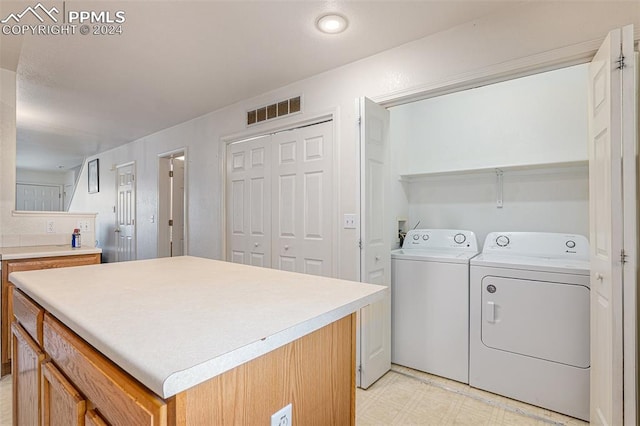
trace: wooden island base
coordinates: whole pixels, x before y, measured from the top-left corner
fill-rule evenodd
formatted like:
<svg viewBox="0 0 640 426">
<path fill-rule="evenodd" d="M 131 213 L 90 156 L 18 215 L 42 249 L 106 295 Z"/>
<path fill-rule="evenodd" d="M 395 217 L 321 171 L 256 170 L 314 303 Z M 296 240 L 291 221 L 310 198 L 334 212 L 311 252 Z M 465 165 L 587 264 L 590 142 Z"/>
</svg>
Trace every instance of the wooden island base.
<svg viewBox="0 0 640 426">
<path fill-rule="evenodd" d="M 355 425 L 355 314 L 351 314 L 310 334 L 173 397 L 167 401 L 169 425 L 269 425 L 271 415 L 292 402 L 293 425 Z"/>
</svg>

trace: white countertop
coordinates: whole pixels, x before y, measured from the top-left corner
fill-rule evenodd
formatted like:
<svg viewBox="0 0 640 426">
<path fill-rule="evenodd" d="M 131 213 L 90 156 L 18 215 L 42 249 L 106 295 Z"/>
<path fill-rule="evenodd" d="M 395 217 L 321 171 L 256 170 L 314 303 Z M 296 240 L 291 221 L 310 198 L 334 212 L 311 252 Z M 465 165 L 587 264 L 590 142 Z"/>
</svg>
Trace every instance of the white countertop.
<svg viewBox="0 0 640 426">
<path fill-rule="evenodd" d="M 13 283 L 98 350 L 161 397 L 167 398 L 297 339 L 384 297 L 388 291 L 386 287 L 185 256 L 180 257 L 13 273 L 9 277 Z"/>
<path fill-rule="evenodd" d="M 77 255 L 101 253 L 103 249 L 95 247 L 87 247 L 73 248 L 68 245 L 55 245 L 35 246 L 13 247 L 0 247 L 0 260 L 9 260 L 33 258 L 62 256 Z"/>
</svg>

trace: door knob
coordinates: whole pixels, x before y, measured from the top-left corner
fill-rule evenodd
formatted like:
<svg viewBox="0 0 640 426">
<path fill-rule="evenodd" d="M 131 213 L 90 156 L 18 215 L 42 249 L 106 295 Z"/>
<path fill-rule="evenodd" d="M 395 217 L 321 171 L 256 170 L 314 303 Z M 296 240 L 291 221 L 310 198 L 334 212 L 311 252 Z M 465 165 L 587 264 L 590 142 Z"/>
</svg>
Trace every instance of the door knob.
<svg viewBox="0 0 640 426">
<path fill-rule="evenodd" d="M 259 243 L 255 242 L 257 243 L 254 243 L 254 246 L 257 247 L 259 246 Z"/>
<path fill-rule="evenodd" d="M 288 250 L 289 248 L 288 244 L 287 246 L 286 244 L 284 247 L 285 250 Z"/>
<path fill-rule="evenodd" d="M 117 228 L 113 231 L 117 233 L 121 232 L 119 228 Z"/>
<path fill-rule="evenodd" d="M 380 256 L 378 255 L 376 256 L 375 257 L 375 261 L 379 261 L 380 260 Z"/>
<path fill-rule="evenodd" d="M 604 278 L 603 274 L 599 273 L 596 273 L 595 276 L 596 279 L 602 281 Z"/>
</svg>

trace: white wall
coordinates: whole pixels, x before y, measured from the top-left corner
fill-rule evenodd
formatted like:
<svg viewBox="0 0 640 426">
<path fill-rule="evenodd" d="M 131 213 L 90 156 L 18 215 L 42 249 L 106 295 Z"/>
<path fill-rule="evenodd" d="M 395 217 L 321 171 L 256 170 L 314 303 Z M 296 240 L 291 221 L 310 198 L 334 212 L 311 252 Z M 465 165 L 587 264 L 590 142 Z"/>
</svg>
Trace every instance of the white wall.
<svg viewBox="0 0 640 426">
<path fill-rule="evenodd" d="M 496 176 L 490 173 L 440 177 L 408 184 L 409 201 L 408 216 L 413 224 L 420 219 L 420 228 L 446 228 L 471 230 L 475 232 L 481 247 L 487 234 L 494 231 L 528 231 L 574 233 L 588 236 L 588 166 L 507 172 L 503 173 L 503 208 L 496 208 Z"/>
<path fill-rule="evenodd" d="M 335 113 L 338 183 L 339 217 L 346 213 L 357 213 L 359 208 L 358 165 L 358 148 L 355 99 L 363 95 L 378 99 L 389 99 L 467 79 L 491 69 L 501 73 L 516 73 L 533 66 L 547 66 L 571 55 L 585 57 L 592 53 L 609 29 L 633 22 L 640 29 L 640 6 L 636 1 L 617 4 L 589 2 L 527 2 L 496 15 L 468 23 L 334 70 L 330 71 L 233 105 L 131 143 L 127 146 L 101 155 L 101 191 L 89 204 L 74 200 L 73 208 L 82 210 L 99 208 L 100 236 L 109 220 L 108 206 L 114 205 L 113 193 L 102 190 L 104 165 L 135 160 L 137 164 L 138 254 L 140 258 L 155 257 L 157 248 L 156 225 L 149 222 L 149 217 L 157 214 L 157 154 L 186 146 L 188 150 L 188 218 L 189 254 L 221 259 L 223 253 L 223 239 L 221 205 L 223 197 L 223 177 L 220 158 L 222 142 L 234 134 L 238 138 L 272 130 L 300 120 L 328 113 Z M 304 112 L 300 115 L 262 124 L 247 130 L 244 123 L 246 110 L 302 93 L 304 100 Z M 339 277 L 350 279 L 359 279 L 358 230 L 340 230 L 336 245 Z"/>
<path fill-rule="evenodd" d="M 399 185 L 400 195 L 405 197 L 404 214 L 412 228 L 419 220 L 421 228 L 449 228 L 473 230 L 482 244 L 487 233 L 494 231 L 537 231 L 588 234 L 588 166 L 558 168 L 549 166 L 513 171 L 506 168 L 503 177 L 503 208 L 496 207 L 497 189 L 495 173 L 464 173 L 470 169 L 489 169 L 496 167 L 550 164 L 569 162 L 587 162 L 587 68 L 585 64 L 571 67 L 415 102 L 391 108 L 391 136 L 394 149 L 393 167 L 396 175 L 447 172 L 454 172 Z"/>
<path fill-rule="evenodd" d="M 507 81 L 411 103 L 391 108 L 392 130 L 392 141 L 403 141 L 397 166 L 400 174 L 413 174 L 482 168 L 578 161 L 587 161 L 587 65 L 576 66 Z"/>
</svg>

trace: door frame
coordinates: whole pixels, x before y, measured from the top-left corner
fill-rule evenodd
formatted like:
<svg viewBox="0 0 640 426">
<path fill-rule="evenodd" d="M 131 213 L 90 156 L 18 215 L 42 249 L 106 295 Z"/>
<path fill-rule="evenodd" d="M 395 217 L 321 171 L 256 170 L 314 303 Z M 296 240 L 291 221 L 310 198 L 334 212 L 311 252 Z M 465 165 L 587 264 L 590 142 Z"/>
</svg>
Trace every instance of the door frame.
<svg viewBox="0 0 640 426">
<path fill-rule="evenodd" d="M 183 233 L 183 238 L 184 244 L 183 251 L 183 255 L 188 255 L 189 249 L 188 238 L 189 234 L 188 227 L 188 215 L 189 207 L 188 196 L 189 192 L 188 175 L 188 147 L 183 147 L 160 153 L 157 156 L 158 177 L 157 186 L 158 195 L 157 199 L 156 208 L 157 235 L 156 254 L 158 251 L 159 246 L 160 224 L 159 216 L 160 206 L 160 181 L 161 177 L 159 171 L 159 164 L 162 158 L 170 158 L 180 156 L 181 153 L 184 157 L 184 195 L 183 218 L 184 222 Z"/>
<path fill-rule="evenodd" d="M 375 95 L 361 94 L 386 109 L 391 107 L 462 91 L 482 86 L 590 62 L 602 44 L 606 33 L 603 37 L 521 58 L 517 58 L 473 71 L 453 76 L 427 84 L 422 84 L 406 89 Z M 640 303 L 637 303 L 638 291 L 626 279 L 623 283 L 623 294 L 632 296 L 629 301 L 624 297 L 622 301 L 624 307 L 623 332 L 624 338 L 631 341 L 629 345 L 624 345 L 623 379 L 624 385 L 624 404 L 623 411 L 625 420 L 631 418 L 634 424 L 639 419 L 640 401 L 640 392 L 637 375 L 640 371 L 638 356 L 639 331 L 635 321 L 637 321 Z M 640 42 L 640 26 L 633 30 L 634 43 Z M 362 268 L 360 254 L 357 259 L 360 264 L 358 271 L 359 280 L 362 281 Z M 640 140 L 640 117 L 638 117 L 637 136 Z M 359 98 L 355 99 L 357 117 L 359 112 Z M 358 175 L 357 188 L 361 188 L 360 176 Z M 636 226 L 636 238 L 640 240 Z M 633 251 L 634 256 L 638 256 L 638 251 Z M 359 154 L 357 160 L 359 165 L 361 159 Z M 632 55 L 629 60 L 636 60 Z M 640 274 L 636 271 L 639 280 Z M 360 212 L 363 206 L 359 206 Z M 358 231 L 361 237 L 360 227 Z M 640 77 L 636 76 L 638 82 Z"/>
<path fill-rule="evenodd" d="M 338 185 L 340 164 L 339 157 L 340 148 L 339 127 L 339 109 L 330 109 L 330 110 L 311 115 L 301 120 L 301 115 L 296 115 L 293 120 L 276 120 L 276 123 L 267 123 L 254 126 L 238 132 L 222 136 L 219 145 L 219 165 L 222 178 L 220 184 L 221 202 L 219 206 L 221 221 L 220 231 L 223 236 L 222 249 L 222 259 L 227 261 L 227 243 L 226 232 L 228 220 L 226 216 L 227 189 L 227 166 L 226 158 L 229 145 L 277 133 L 321 123 L 327 121 L 333 121 L 333 150 L 332 159 L 334 166 L 332 172 L 332 178 L 334 189 L 332 215 L 336 219 L 332 222 L 331 237 L 334 241 L 340 241 L 339 236 L 340 225 L 339 216 L 340 186 Z M 338 277 L 338 262 L 342 244 L 337 244 L 332 253 L 332 268 L 331 277 Z"/>
</svg>

